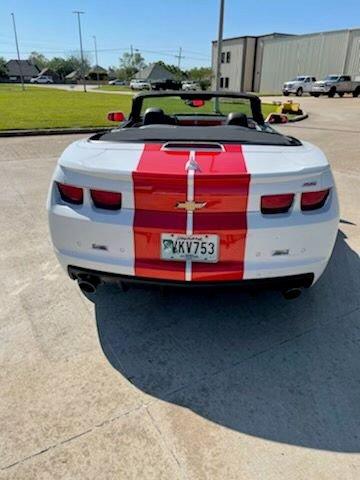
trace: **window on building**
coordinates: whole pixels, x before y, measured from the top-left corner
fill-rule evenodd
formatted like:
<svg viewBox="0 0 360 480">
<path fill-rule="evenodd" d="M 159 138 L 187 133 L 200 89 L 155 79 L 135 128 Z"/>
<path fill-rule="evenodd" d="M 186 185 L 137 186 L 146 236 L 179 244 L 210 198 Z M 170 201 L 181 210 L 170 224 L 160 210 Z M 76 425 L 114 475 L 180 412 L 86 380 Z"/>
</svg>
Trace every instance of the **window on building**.
<svg viewBox="0 0 360 480">
<path fill-rule="evenodd" d="M 220 88 L 223 88 L 224 86 L 224 77 L 221 77 L 220 80 Z"/>
<path fill-rule="evenodd" d="M 230 63 L 231 57 L 231 53 L 229 50 L 226 54 L 226 63 Z"/>
<path fill-rule="evenodd" d="M 222 52 L 221 55 L 221 63 L 225 63 L 225 52 Z"/>
<path fill-rule="evenodd" d="M 225 85 L 224 83 L 225 88 L 229 88 L 229 77 L 225 77 Z"/>
</svg>

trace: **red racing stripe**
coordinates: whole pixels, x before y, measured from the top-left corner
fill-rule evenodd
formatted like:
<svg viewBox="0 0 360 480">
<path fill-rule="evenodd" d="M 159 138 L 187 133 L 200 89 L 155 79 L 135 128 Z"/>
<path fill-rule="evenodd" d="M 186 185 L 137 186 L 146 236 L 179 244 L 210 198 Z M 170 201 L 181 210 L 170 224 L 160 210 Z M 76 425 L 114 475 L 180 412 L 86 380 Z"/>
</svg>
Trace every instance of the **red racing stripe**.
<svg viewBox="0 0 360 480">
<path fill-rule="evenodd" d="M 187 173 L 185 169 L 185 165 L 189 157 L 189 151 L 180 151 L 172 152 L 161 150 L 162 144 L 149 144 L 145 146 L 136 171 L 133 174 L 133 182 L 135 205 L 134 227 L 135 275 L 140 277 L 157 278 L 172 280 L 185 280 L 185 262 L 165 261 L 160 259 L 160 239 L 161 233 L 186 233 L 186 211 L 175 210 L 176 203 L 180 201 L 186 201 L 187 191 Z"/>
<path fill-rule="evenodd" d="M 197 202 L 207 202 L 206 207 L 195 212 L 194 217 L 193 230 L 194 234 L 217 234 L 220 238 L 220 256 L 217 264 L 192 262 L 192 281 L 212 281 L 239 280 L 243 278 L 246 237 L 247 233 L 247 209 L 250 175 L 247 171 L 241 145 L 224 145 L 225 152 L 204 153 L 196 152 L 196 161 L 202 170 L 195 172 L 194 194 Z"/>
</svg>

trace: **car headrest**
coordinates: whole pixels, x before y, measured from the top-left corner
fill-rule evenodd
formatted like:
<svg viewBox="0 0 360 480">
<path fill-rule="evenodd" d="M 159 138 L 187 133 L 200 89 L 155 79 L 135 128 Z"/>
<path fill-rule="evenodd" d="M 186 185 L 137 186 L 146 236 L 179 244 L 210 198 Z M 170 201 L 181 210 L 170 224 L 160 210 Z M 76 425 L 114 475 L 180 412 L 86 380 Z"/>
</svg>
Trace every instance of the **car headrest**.
<svg viewBox="0 0 360 480">
<path fill-rule="evenodd" d="M 246 114 L 238 112 L 232 112 L 228 114 L 226 121 L 226 125 L 233 125 L 240 126 L 248 128 L 248 122 Z"/>
<path fill-rule="evenodd" d="M 144 114 L 143 119 L 143 123 L 144 125 L 157 124 L 162 124 L 167 123 L 166 121 L 166 117 L 163 110 L 159 108 L 153 107 L 149 108 L 147 108 Z"/>
</svg>

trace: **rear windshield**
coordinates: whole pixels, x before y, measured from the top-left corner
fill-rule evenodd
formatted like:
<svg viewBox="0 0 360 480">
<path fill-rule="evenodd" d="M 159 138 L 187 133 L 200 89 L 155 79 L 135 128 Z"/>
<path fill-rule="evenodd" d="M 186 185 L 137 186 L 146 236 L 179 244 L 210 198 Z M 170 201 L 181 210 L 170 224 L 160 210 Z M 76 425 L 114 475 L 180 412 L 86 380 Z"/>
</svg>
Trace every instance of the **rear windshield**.
<svg viewBox="0 0 360 480">
<path fill-rule="evenodd" d="M 182 99 L 177 96 L 169 96 L 167 97 L 154 97 L 144 98 L 142 104 L 141 115 L 143 115 L 147 109 L 153 107 L 160 108 L 168 115 L 222 115 L 226 116 L 232 112 L 240 112 L 245 114 L 249 117 L 252 117 L 252 112 L 250 100 L 225 97 L 219 97 L 215 99 L 201 101 L 204 105 L 195 107 L 191 105 L 191 101 Z"/>
</svg>

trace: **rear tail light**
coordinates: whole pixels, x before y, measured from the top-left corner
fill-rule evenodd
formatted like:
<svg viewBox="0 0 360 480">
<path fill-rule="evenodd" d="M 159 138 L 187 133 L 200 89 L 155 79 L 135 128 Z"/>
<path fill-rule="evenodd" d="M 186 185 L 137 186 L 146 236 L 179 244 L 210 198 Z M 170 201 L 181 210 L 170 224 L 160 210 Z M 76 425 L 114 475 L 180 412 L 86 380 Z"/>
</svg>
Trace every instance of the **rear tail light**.
<svg viewBox="0 0 360 480">
<path fill-rule="evenodd" d="M 57 183 L 57 186 L 62 200 L 68 203 L 74 204 L 78 204 L 78 205 L 83 203 L 83 190 L 82 188 L 66 184 L 61 183 Z"/>
<path fill-rule="evenodd" d="M 329 194 L 330 189 L 320 191 L 312 192 L 306 192 L 302 193 L 301 198 L 301 210 L 306 211 L 315 210 L 323 207 Z"/>
<path fill-rule="evenodd" d="M 122 198 L 121 193 L 98 190 L 94 190 L 90 190 L 92 200 L 95 206 L 99 208 L 110 210 L 117 210 L 121 208 Z"/>
<path fill-rule="evenodd" d="M 125 120 L 125 116 L 123 112 L 109 112 L 107 115 L 107 119 L 110 121 L 118 122 L 122 122 Z"/>
<path fill-rule="evenodd" d="M 261 197 L 261 212 L 264 214 L 268 214 L 285 213 L 291 208 L 294 198 L 294 194 L 279 194 L 275 195 L 267 195 Z"/>
</svg>

